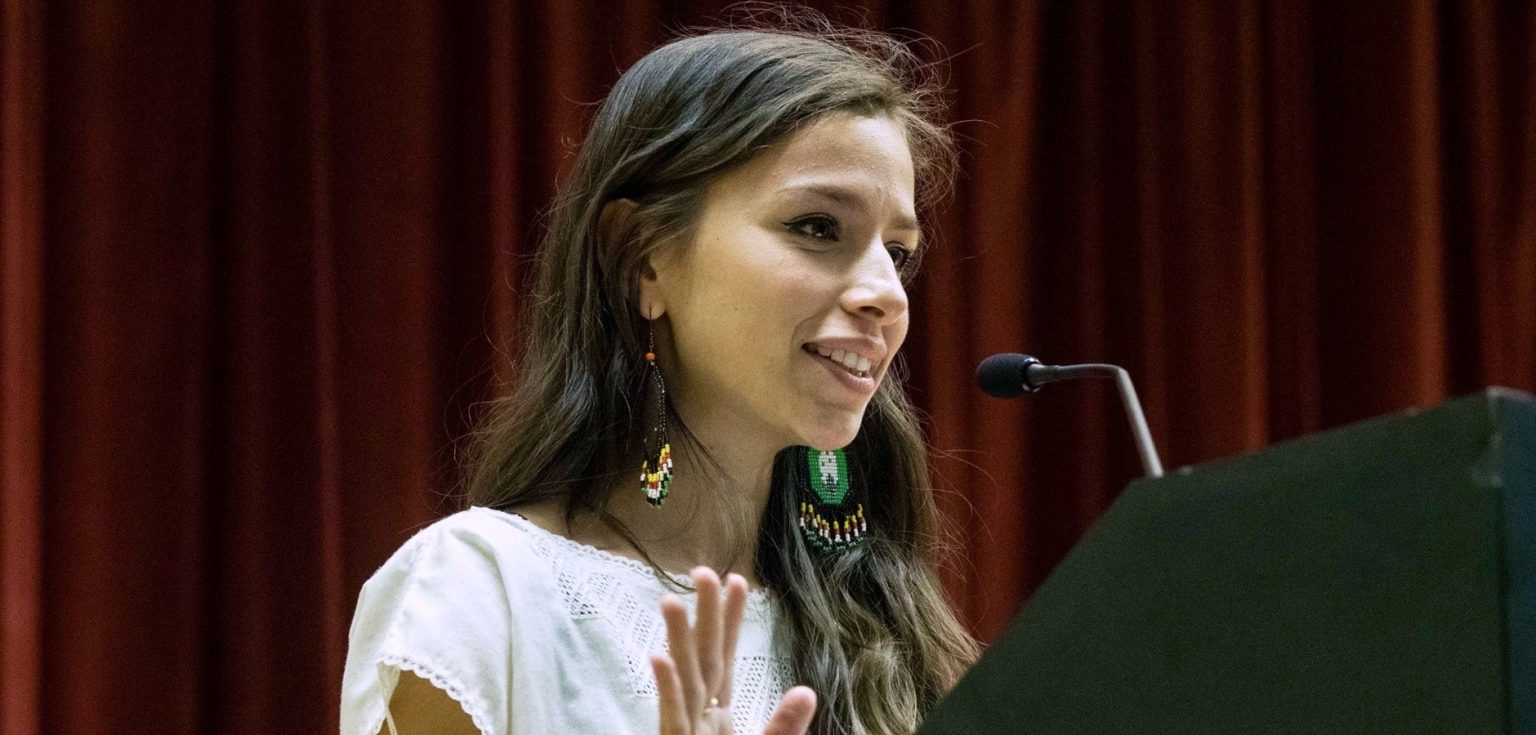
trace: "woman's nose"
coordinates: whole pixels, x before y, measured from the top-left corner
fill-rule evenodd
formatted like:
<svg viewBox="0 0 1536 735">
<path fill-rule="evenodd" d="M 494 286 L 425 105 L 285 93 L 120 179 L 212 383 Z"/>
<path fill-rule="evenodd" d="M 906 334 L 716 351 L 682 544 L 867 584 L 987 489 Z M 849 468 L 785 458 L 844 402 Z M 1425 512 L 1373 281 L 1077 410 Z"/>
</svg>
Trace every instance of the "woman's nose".
<svg viewBox="0 0 1536 735">
<path fill-rule="evenodd" d="M 873 319 L 882 326 L 896 321 L 905 316 L 908 308 L 908 298 L 896 267 L 884 242 L 876 241 L 869 246 L 856 265 L 852 285 L 843 296 L 845 309 L 853 313 Z"/>
</svg>

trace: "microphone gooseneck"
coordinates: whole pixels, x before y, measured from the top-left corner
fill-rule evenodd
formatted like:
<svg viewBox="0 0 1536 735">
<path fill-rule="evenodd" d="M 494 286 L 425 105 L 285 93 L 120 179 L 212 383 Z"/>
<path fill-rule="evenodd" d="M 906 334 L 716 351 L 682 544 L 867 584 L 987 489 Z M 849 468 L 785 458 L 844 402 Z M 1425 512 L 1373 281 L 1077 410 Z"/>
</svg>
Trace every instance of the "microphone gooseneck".
<svg viewBox="0 0 1536 735">
<path fill-rule="evenodd" d="M 1111 378 L 1115 380 L 1123 404 L 1126 411 L 1146 475 L 1155 478 L 1164 474 L 1143 410 L 1128 372 L 1118 366 L 1105 364 L 1088 364 L 1057 366 L 1046 365 L 1032 356 L 1016 353 L 1004 353 L 986 357 L 978 367 L 976 377 L 978 386 L 989 395 L 1001 398 L 1010 398 L 1037 391 L 1047 383 L 1084 378 Z"/>
</svg>

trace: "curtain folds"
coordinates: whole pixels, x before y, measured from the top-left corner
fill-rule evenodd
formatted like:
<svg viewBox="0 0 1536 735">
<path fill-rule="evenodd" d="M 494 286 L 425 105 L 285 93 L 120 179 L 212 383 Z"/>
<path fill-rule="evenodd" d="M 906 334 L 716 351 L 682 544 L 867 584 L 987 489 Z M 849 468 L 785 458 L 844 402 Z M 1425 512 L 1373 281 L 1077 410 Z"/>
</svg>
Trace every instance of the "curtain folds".
<svg viewBox="0 0 1536 735">
<path fill-rule="evenodd" d="M 457 463 L 477 408 L 505 379 L 531 256 L 558 177 L 596 104 L 624 67 L 683 27 L 711 23 L 724 6 L 713 2 L 539 2 L 371 4 L 345 0 L 291 8 L 250 0 L 158 3 L 0 0 L 0 712 L 2 735 L 86 732 L 321 732 L 334 729 L 347 626 L 360 584 L 416 528 L 453 509 Z M 1394 7 L 1248 0 L 1181 4 L 982 0 L 947 5 L 883 0 L 832 17 L 926 34 L 925 58 L 943 60 L 965 158 L 955 197 L 929 221 L 938 241 L 913 292 L 914 326 L 904 354 L 914 400 L 927 416 L 941 503 L 955 536 L 944 580 L 964 618 L 983 639 L 994 636 L 1139 467 L 1110 385 L 1059 386 L 1017 402 L 988 399 L 972 387 L 974 365 L 991 352 L 1026 351 L 1053 362 L 1112 361 L 1131 369 L 1167 465 L 1195 463 L 1496 384 L 1536 391 L 1536 6 L 1520 2 L 1414 0 Z"/>
<path fill-rule="evenodd" d="M 6 2 L 0 6 L 0 692 L 0 734 L 35 732 L 40 718 L 40 676 L 42 656 L 41 611 L 43 466 L 42 437 L 44 406 L 41 390 L 43 369 L 42 162 L 43 122 L 33 112 L 41 108 L 44 94 L 41 37 L 42 2 Z"/>
</svg>

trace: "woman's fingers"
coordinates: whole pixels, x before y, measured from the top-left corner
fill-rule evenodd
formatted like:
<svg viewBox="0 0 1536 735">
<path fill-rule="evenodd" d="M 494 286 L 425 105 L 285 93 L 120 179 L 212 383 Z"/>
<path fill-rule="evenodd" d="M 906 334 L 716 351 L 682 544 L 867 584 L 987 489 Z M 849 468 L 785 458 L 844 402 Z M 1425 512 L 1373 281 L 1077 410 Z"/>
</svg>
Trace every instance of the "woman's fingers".
<svg viewBox="0 0 1536 735">
<path fill-rule="evenodd" d="M 698 567 L 691 573 L 697 592 L 697 609 L 694 624 L 690 626 L 686 609 L 681 599 L 671 594 L 662 597 L 661 610 L 666 626 L 670 653 L 653 656 L 652 661 L 658 684 L 661 731 L 666 735 L 692 733 L 701 725 L 712 733 L 717 727 L 728 733 L 735 651 L 746 606 L 749 585 L 739 574 L 729 574 L 723 585 L 716 573 L 706 567 Z M 774 720 L 782 723 L 772 732 L 803 733 L 815 711 L 815 695 L 802 686 L 787 696 Z"/>
<path fill-rule="evenodd" d="M 659 722 L 661 735 L 687 735 L 690 731 L 688 724 L 689 711 L 685 704 L 682 685 L 672 659 L 666 654 L 659 653 L 651 655 L 651 662 L 657 683 L 659 703 Z"/>
<path fill-rule="evenodd" d="M 695 716 L 703 710 L 706 697 L 700 674 L 694 636 L 687 619 L 687 612 L 677 595 L 669 594 L 663 597 L 661 604 L 662 614 L 667 627 L 670 654 L 680 680 L 684 706 L 689 717 Z"/>
<path fill-rule="evenodd" d="M 813 690 L 805 686 L 795 686 L 786 693 L 764 731 L 764 735 L 803 735 L 809 727 L 816 709 L 817 699 Z"/>
<path fill-rule="evenodd" d="M 732 691 L 735 653 L 746 604 L 748 586 L 745 579 L 739 574 L 729 574 L 726 579 L 722 637 L 720 648 L 723 665 L 722 675 L 718 689 L 721 693 L 719 697 L 722 704 L 729 704 Z"/>
<path fill-rule="evenodd" d="M 724 665 L 722 661 L 721 651 L 724 622 L 721 618 L 720 581 L 714 571 L 706 567 L 698 567 L 691 572 L 697 593 L 697 607 L 694 643 L 698 661 L 700 678 L 707 696 L 718 696 Z"/>
</svg>

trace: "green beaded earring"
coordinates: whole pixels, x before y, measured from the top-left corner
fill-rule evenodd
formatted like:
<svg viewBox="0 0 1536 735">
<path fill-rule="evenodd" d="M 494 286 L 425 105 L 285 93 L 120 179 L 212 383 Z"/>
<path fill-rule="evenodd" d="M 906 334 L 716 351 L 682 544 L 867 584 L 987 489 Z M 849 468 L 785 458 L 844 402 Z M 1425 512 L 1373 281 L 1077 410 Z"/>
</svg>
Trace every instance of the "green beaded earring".
<svg viewBox="0 0 1536 735">
<path fill-rule="evenodd" d="M 857 498 L 847 456 L 844 450 L 823 451 L 799 446 L 793 461 L 800 496 L 799 511 L 799 526 L 808 543 L 821 550 L 839 551 L 858 544 L 865 538 L 867 527 L 862 504 Z"/>
</svg>

